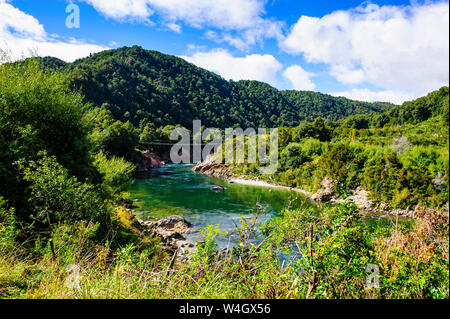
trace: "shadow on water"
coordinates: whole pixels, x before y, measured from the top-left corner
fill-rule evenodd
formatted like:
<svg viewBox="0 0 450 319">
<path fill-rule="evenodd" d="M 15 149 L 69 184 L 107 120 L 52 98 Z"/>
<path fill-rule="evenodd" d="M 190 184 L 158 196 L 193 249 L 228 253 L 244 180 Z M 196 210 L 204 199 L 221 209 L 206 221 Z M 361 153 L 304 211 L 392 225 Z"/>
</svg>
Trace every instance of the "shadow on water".
<svg viewBox="0 0 450 319">
<path fill-rule="evenodd" d="M 143 219 L 151 217 L 161 218 L 176 214 L 182 215 L 191 223 L 196 230 L 200 230 L 209 225 L 219 225 L 221 231 L 228 232 L 229 236 L 217 239 L 220 247 L 225 247 L 234 245 L 239 240 L 234 228 L 240 224 L 241 218 L 254 218 L 258 212 L 258 205 L 261 212 L 258 219 L 261 223 L 275 216 L 287 207 L 296 208 L 314 204 L 308 202 L 302 194 L 285 190 L 228 183 L 226 180 L 202 175 L 192 171 L 192 165 L 179 165 L 171 164 L 153 171 L 150 178 L 136 180 L 129 190 L 132 200 L 137 199 L 138 215 Z M 194 240 L 200 239 L 200 233 L 196 231 L 187 236 Z M 226 191 L 215 191 L 211 189 L 219 185 L 224 186 Z"/>
</svg>

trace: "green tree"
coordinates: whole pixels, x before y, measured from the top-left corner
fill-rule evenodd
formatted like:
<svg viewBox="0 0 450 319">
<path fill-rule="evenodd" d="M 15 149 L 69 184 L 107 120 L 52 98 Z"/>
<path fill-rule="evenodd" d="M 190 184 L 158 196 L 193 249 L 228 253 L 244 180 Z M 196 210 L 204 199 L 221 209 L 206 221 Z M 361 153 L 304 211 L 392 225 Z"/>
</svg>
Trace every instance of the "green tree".
<svg viewBox="0 0 450 319">
<path fill-rule="evenodd" d="M 69 82 L 65 74 L 52 72 L 43 69 L 37 60 L 29 60 L 24 62 L 14 64 L 5 63 L 0 66 L 0 195 L 7 199 L 16 209 L 17 217 L 25 216 L 29 206 L 26 196 L 26 186 L 13 163 L 19 159 L 36 160 L 39 152 L 45 150 L 48 154 L 56 157 L 58 162 L 72 174 L 81 179 L 93 179 L 97 176 L 95 170 L 91 164 L 90 149 L 90 144 L 87 137 L 88 129 L 83 119 L 84 106 L 80 95 L 69 90 Z"/>
<path fill-rule="evenodd" d="M 108 198 L 120 197 L 117 199 L 121 199 L 123 191 L 124 193 L 132 183 L 132 175 L 135 169 L 135 166 L 124 159 L 123 158 L 113 157 L 109 159 L 101 152 L 95 156 L 94 164 L 102 176 L 102 184 L 103 190 Z"/>
<path fill-rule="evenodd" d="M 135 148 L 137 147 L 139 140 L 139 132 L 129 121 L 125 123 L 115 120 L 110 111 L 96 108 L 88 112 L 85 117 L 85 120 L 90 122 L 91 132 L 89 136 L 93 146 L 93 151 L 96 153 L 101 151 L 102 152 L 109 157 L 115 156 L 124 157 L 128 159 L 133 159 L 135 154 Z"/>
<path fill-rule="evenodd" d="M 326 125 L 325 121 L 319 116 L 313 123 L 307 122 L 303 122 L 301 125 L 294 129 L 293 138 L 294 142 L 299 142 L 303 139 L 308 138 L 313 138 L 317 139 L 321 141 L 330 141 L 332 134 L 332 129 Z"/>
<path fill-rule="evenodd" d="M 293 169 L 298 168 L 304 163 L 310 160 L 310 159 L 302 148 L 300 144 L 296 143 L 291 143 L 281 152 L 280 157 L 280 163 L 283 169 Z"/>
<path fill-rule="evenodd" d="M 21 160 L 16 163 L 19 170 L 23 176 L 23 180 L 29 184 L 29 201 L 31 205 L 34 216 L 32 218 L 44 224 L 52 224 L 62 222 L 70 222 L 80 220 L 104 221 L 107 216 L 103 200 L 100 196 L 98 190 L 94 185 L 80 182 L 74 177 L 70 175 L 69 171 L 59 164 L 54 156 L 49 157 L 44 154 L 42 158 L 37 161 L 31 161 Z"/>
</svg>

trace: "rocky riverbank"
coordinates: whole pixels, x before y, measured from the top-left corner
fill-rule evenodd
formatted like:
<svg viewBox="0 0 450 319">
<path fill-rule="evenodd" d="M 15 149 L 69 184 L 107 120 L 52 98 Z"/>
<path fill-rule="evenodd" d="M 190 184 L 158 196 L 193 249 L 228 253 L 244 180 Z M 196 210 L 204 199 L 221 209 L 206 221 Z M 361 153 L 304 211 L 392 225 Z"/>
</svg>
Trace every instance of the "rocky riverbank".
<svg viewBox="0 0 450 319">
<path fill-rule="evenodd" d="M 268 187 L 272 188 L 283 189 L 300 193 L 309 198 L 313 195 L 308 191 L 297 188 L 290 187 L 273 184 L 262 181 L 256 180 L 251 180 L 239 178 L 229 178 L 227 179 L 229 183 L 233 183 L 245 185 L 264 187 Z"/>
<path fill-rule="evenodd" d="M 151 152 L 147 150 L 141 151 L 137 153 L 136 159 L 133 161 L 136 167 L 135 172 L 135 176 L 140 177 L 145 177 L 151 174 L 151 170 L 165 166 L 169 159 L 160 155 Z"/>
<path fill-rule="evenodd" d="M 193 171 L 202 173 L 203 174 L 220 178 L 226 179 L 228 180 L 234 177 L 232 170 L 232 168 L 228 165 L 230 164 L 223 164 L 214 162 L 211 156 L 208 156 L 206 160 L 197 164 L 193 167 Z"/>
<path fill-rule="evenodd" d="M 225 179 L 230 183 L 242 184 L 245 185 L 265 187 L 269 187 L 273 188 L 284 189 L 301 193 L 309 198 L 312 194 L 308 191 L 297 188 L 295 188 L 268 183 L 263 181 L 246 179 L 235 177 L 232 171 L 232 168 L 227 164 L 222 164 L 214 162 L 210 157 L 206 161 L 199 163 L 193 167 L 193 171 L 199 172 L 203 174 L 220 178 Z"/>
<path fill-rule="evenodd" d="M 192 227 L 192 226 L 184 217 L 177 215 L 167 217 L 157 220 L 148 220 L 144 221 L 140 219 L 137 219 L 145 234 L 160 237 L 165 245 L 177 252 L 177 257 L 183 260 L 187 260 L 190 258 L 190 254 L 196 249 L 195 244 L 193 241 L 186 239 L 185 234 L 196 231 Z"/>
<path fill-rule="evenodd" d="M 301 193 L 309 199 L 313 201 L 335 203 L 344 202 L 344 199 L 338 197 L 334 190 L 333 183 L 326 178 L 322 181 L 320 189 L 313 193 L 307 191 L 302 189 L 284 186 L 268 183 L 263 181 L 244 179 L 234 175 L 231 167 L 227 164 L 216 163 L 210 157 L 207 160 L 194 166 L 193 170 L 200 173 L 225 179 L 229 182 L 257 186 L 270 187 L 284 189 Z M 438 212 L 430 208 L 426 208 L 419 206 L 409 209 L 397 209 L 390 207 L 385 203 L 375 204 L 369 198 L 369 193 L 361 187 L 351 191 L 351 195 L 345 200 L 352 200 L 362 211 L 371 213 L 392 215 L 413 218 L 418 218 L 426 214 L 434 214 Z M 444 210 L 448 213 L 448 202 Z"/>
</svg>

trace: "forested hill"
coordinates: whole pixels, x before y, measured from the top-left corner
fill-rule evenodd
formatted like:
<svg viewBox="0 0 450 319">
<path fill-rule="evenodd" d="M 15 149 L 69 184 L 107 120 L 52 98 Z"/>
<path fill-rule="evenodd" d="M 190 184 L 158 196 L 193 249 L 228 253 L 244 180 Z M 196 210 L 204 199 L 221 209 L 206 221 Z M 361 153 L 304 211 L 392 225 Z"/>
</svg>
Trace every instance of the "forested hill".
<svg viewBox="0 0 450 319">
<path fill-rule="evenodd" d="M 387 125 L 392 125 L 417 124 L 432 119 L 438 122 L 443 121 L 448 127 L 449 117 L 449 86 L 445 86 L 437 90 L 432 92 L 425 96 L 412 101 L 407 101 L 401 105 L 395 106 L 383 113 L 359 114 L 347 117 L 334 123 L 334 125 L 340 125 L 357 129 L 381 128 Z"/>
<path fill-rule="evenodd" d="M 102 106 L 112 112 L 115 118 L 124 121 L 128 120 L 137 126 L 144 117 L 158 126 L 170 124 L 190 127 L 193 119 L 201 119 L 205 126 L 222 128 L 235 126 L 248 127 L 266 127 L 295 126 L 304 120 L 314 120 L 318 115 L 333 121 L 351 115 L 385 111 L 393 106 L 388 103 L 365 103 L 318 93 L 299 91 L 280 91 L 264 83 L 253 81 L 227 81 L 213 73 L 193 65 L 180 58 L 163 54 L 155 51 L 149 51 L 135 46 L 102 52 L 69 64 L 53 58 L 43 58 L 43 64 L 48 67 L 59 69 L 69 72 L 73 86 L 84 94 L 87 100 L 97 106 Z"/>
</svg>

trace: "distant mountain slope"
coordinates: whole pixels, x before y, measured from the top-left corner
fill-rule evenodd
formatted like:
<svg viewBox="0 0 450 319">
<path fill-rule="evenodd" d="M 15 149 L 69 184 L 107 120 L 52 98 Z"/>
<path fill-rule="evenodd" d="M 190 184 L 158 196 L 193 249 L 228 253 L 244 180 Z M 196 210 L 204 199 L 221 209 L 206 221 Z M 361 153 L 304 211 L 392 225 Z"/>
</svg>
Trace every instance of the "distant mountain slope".
<svg viewBox="0 0 450 319">
<path fill-rule="evenodd" d="M 68 63 L 55 57 L 37 57 L 36 59 L 40 62 L 45 69 L 58 70 L 65 68 L 68 64 Z"/>
<path fill-rule="evenodd" d="M 117 119 L 124 121 L 129 120 L 137 126 L 142 119 L 146 118 L 158 125 L 179 124 L 190 127 L 193 119 L 201 119 L 204 126 L 221 128 L 234 126 L 249 127 L 266 127 L 295 126 L 304 120 L 312 120 L 319 116 L 332 120 L 337 120 L 353 114 L 361 114 L 386 111 L 394 105 L 387 103 L 369 103 L 352 101 L 345 98 L 310 92 L 288 91 L 280 91 L 264 83 L 253 81 L 227 81 L 213 73 L 193 65 L 180 58 L 134 46 L 102 52 L 66 65 L 63 69 L 69 72 L 74 87 L 81 90 L 89 102 L 110 110 Z M 59 68 L 63 65 L 57 58 L 45 62 L 49 67 L 53 65 Z"/>
<path fill-rule="evenodd" d="M 396 106 L 385 113 L 389 119 L 391 124 L 406 124 L 404 123 L 416 124 L 427 120 L 430 118 L 441 116 L 445 121 L 449 122 L 449 87 L 443 87 L 415 100 L 406 102 L 400 106 Z"/>
<path fill-rule="evenodd" d="M 436 122 L 443 122 L 448 124 L 449 120 L 449 87 L 445 86 L 441 88 L 415 100 L 406 102 L 401 105 L 394 106 L 387 111 L 382 113 L 360 114 L 350 116 L 334 123 L 334 126 L 341 125 L 358 129 L 377 128 L 381 128 L 386 126 L 410 124 L 417 124 L 432 119 Z"/>
<path fill-rule="evenodd" d="M 335 97 L 330 95 L 307 91 L 298 91 L 291 90 L 287 91 L 282 91 L 283 96 L 297 109 L 302 111 L 305 119 L 311 121 L 320 116 L 327 119 L 334 121 L 356 114 L 367 114 L 373 112 L 382 112 L 388 110 L 394 106 L 393 104 L 380 102 L 376 102 L 372 103 L 350 100 L 344 97 Z M 303 114 L 299 114 L 300 118 Z"/>
</svg>

